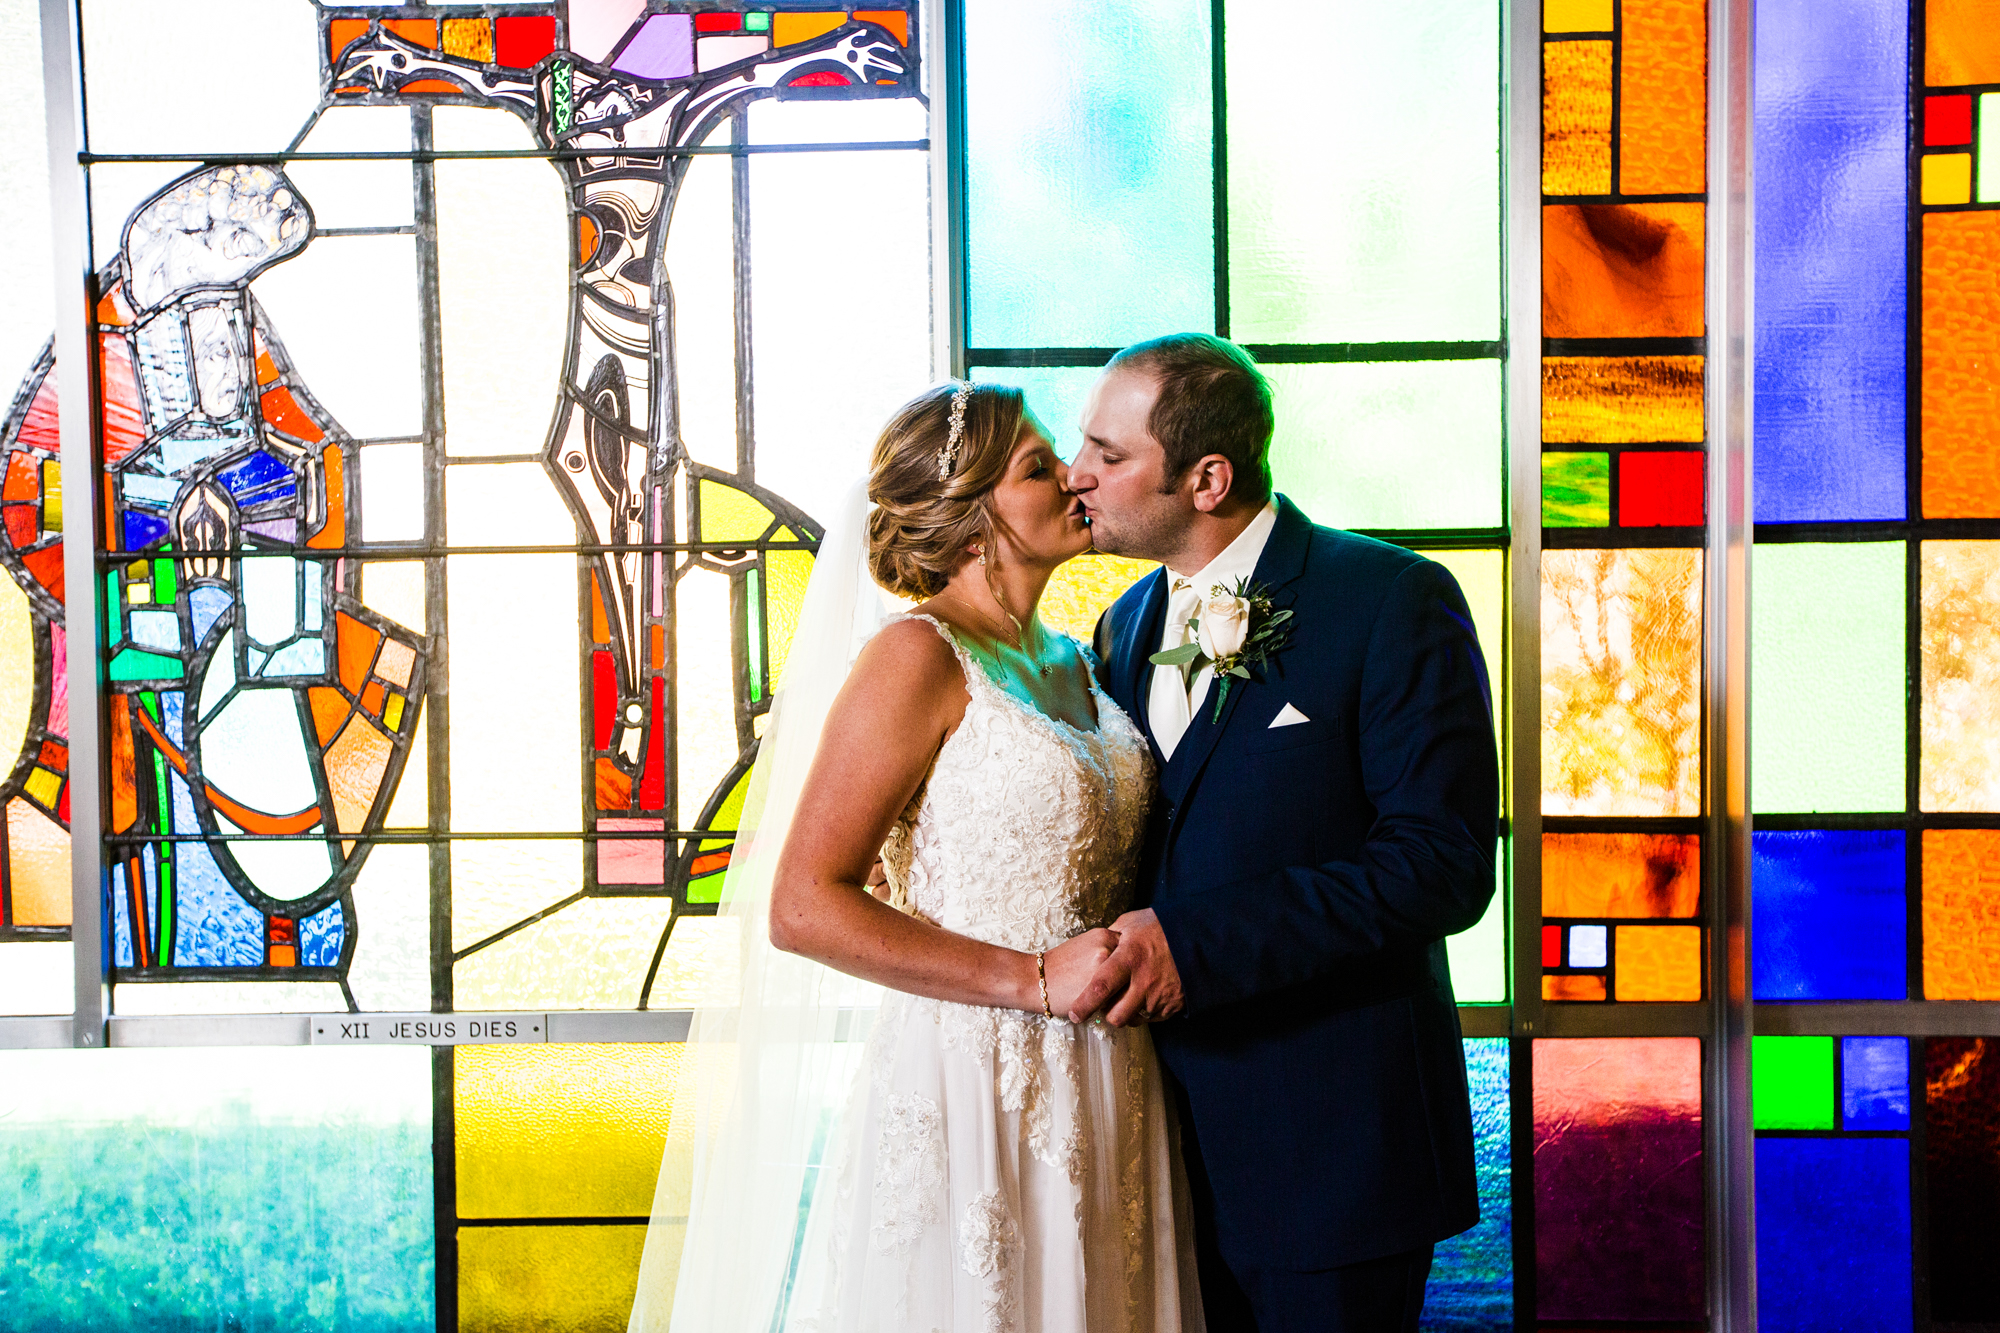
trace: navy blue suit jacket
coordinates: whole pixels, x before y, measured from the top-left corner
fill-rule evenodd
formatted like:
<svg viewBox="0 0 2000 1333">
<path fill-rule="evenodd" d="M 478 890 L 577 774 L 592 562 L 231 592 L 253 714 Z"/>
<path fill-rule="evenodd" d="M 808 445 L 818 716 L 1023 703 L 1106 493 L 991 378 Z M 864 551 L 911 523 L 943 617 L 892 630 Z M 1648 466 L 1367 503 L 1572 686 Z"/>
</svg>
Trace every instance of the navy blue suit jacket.
<svg viewBox="0 0 2000 1333">
<path fill-rule="evenodd" d="M 1163 1062 L 1185 1091 L 1212 1197 L 1218 1244 L 1231 1265 L 1309 1271 L 1419 1249 L 1478 1221 L 1472 1127 L 1461 1039 L 1443 939 L 1476 924 L 1494 893 L 1499 781 L 1488 682 L 1468 610 L 1453 577 L 1441 566 L 1403 548 L 1314 524 L 1284 497 L 1255 574 L 1278 608 L 1293 609 L 1291 643 L 1229 692 L 1217 721 L 1212 688 L 1162 773 L 1140 865 L 1139 902 L 1155 909 L 1183 981 L 1186 1013 L 1151 1029 Z M 1142 725 L 1168 594 L 1163 570 L 1133 586 L 1098 625 L 1100 668 L 1108 694 Z M 1271 730 L 1269 724 L 1288 702 L 1309 721 Z"/>
</svg>

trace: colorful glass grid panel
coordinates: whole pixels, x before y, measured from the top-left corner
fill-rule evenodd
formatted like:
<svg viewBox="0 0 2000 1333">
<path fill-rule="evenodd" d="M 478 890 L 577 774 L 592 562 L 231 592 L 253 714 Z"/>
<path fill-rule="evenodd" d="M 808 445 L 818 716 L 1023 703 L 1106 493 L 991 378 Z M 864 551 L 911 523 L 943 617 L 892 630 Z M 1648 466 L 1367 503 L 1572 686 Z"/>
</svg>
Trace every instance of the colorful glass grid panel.
<svg viewBox="0 0 2000 1333">
<path fill-rule="evenodd" d="M 1894 520 L 1905 515 L 1906 151 L 1909 7 L 1877 0 L 1779 0 L 1756 11 L 1755 352 L 1755 497 L 1759 522 Z"/>
<path fill-rule="evenodd" d="M 1541 1320 L 1698 1320 L 1704 1309 L 1700 1042 L 1689 1038 L 1536 1039 L 1533 1047 L 1537 1300 Z"/>
<path fill-rule="evenodd" d="M 1941 1323 L 1980 1324 L 2000 1320 L 2000 1269 L 1991 1262 L 2000 1245 L 2000 1219 L 1992 1205 L 2000 1193 L 2000 1043 L 1991 1038 L 1943 1037 L 1925 1041 L 1925 1154 L 1930 1306 L 1933 1319 Z"/>
<path fill-rule="evenodd" d="M 1921 546 L 1921 761 L 1918 802 L 1923 810 L 1966 812 L 2000 812 L 2000 541 L 1927 541 Z"/>
<path fill-rule="evenodd" d="M 1906 546 L 1896 543 L 1759 543 L 1754 554 L 1758 596 L 1751 608 L 1750 651 L 1758 685 L 1751 771 L 1753 807 L 1762 813 L 1902 810 L 1905 799 L 1906 674 Z"/>
<path fill-rule="evenodd" d="M 1906 998 L 1905 834 L 1901 831 L 1816 830 L 1803 832 L 1756 831 L 1752 837 L 1752 908 L 1757 927 L 1751 936 L 1753 993 L 1758 1001 L 1810 1001 Z"/>
<path fill-rule="evenodd" d="M 2000 829 L 1943 830 L 1930 828 L 1922 833 L 1923 986 L 1925 998 L 1937 1000 L 2000 1000 Z"/>
<path fill-rule="evenodd" d="M 1891 1333 L 1913 1327 L 1909 1144 L 1902 1138 L 1848 1139 L 1760 1136 L 1755 1146 L 1758 1301 L 1758 1327 L 1777 1333 L 1811 1333 L 1834 1328 L 1865 1328 Z"/>
</svg>

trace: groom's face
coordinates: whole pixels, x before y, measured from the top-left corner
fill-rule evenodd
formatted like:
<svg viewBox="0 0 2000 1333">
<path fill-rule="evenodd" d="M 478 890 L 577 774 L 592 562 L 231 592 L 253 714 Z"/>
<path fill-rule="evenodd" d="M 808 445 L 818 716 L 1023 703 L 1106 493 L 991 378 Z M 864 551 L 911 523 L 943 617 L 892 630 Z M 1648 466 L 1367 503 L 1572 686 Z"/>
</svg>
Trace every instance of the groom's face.
<svg viewBox="0 0 2000 1333">
<path fill-rule="evenodd" d="M 1158 394 L 1157 380 L 1148 372 L 1115 368 L 1103 374 L 1093 387 L 1080 424 L 1084 442 L 1072 463 L 1069 481 L 1090 519 L 1094 547 L 1101 552 L 1162 561 L 1175 552 L 1194 509 L 1183 487 L 1168 485 L 1164 449 L 1150 431 L 1149 418 Z"/>
</svg>

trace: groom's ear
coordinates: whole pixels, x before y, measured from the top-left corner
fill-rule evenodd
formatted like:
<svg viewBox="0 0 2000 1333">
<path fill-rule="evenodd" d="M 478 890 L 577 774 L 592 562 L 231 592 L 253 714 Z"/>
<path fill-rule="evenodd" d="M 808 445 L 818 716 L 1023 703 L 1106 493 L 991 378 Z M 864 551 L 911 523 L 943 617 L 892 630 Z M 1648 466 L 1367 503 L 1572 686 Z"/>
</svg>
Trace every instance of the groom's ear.
<svg viewBox="0 0 2000 1333">
<path fill-rule="evenodd" d="M 1225 504 L 1233 488 L 1233 464 L 1221 453 L 1202 456 L 1190 469 L 1188 475 L 1194 486 L 1190 497 L 1198 512 L 1212 513 Z"/>
</svg>

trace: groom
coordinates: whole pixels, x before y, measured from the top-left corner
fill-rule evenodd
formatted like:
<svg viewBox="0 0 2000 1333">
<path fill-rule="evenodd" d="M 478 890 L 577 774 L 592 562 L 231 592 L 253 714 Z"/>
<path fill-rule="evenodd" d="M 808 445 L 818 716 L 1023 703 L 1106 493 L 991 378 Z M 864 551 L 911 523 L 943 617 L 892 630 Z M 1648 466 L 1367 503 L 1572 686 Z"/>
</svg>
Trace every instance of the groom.
<svg viewBox="0 0 2000 1333">
<path fill-rule="evenodd" d="M 1316 524 L 1271 487 L 1267 452 L 1274 425 L 1269 385 L 1242 349 L 1209 335 L 1177 334 L 1124 349 L 1093 387 L 1070 480 L 1090 519 L 1097 550 L 1164 563 L 1111 606 L 1096 631 L 1104 687 L 1151 737 L 1161 785 L 1142 854 L 1136 909 L 1113 923 L 1122 938 L 1079 999 L 1073 1020 L 1100 1011 L 1114 1025 L 1148 1020 L 1180 1109 L 1182 1145 L 1194 1198 L 1202 1291 L 1210 1333 L 1416 1330 L 1434 1244 L 1478 1220 L 1473 1138 L 1463 1052 L 1443 939 L 1478 922 L 1495 888 L 1498 776 L 1488 681 L 1465 602 L 1448 571 L 1410 551 Z M 1263 609 L 1210 600 L 1215 586 L 1233 594 L 1241 578 L 1269 600 Z"/>
</svg>

